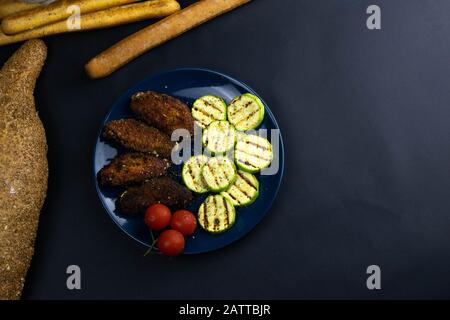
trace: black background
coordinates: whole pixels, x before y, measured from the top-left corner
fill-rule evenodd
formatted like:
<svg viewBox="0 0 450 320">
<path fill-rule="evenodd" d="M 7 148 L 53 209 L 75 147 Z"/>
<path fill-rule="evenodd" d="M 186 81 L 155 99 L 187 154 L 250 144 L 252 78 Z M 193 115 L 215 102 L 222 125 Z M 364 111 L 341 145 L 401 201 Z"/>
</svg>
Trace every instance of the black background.
<svg viewBox="0 0 450 320">
<path fill-rule="evenodd" d="M 112 29 L 58 36 L 46 39 L 49 50 L 48 61 L 38 82 L 36 93 L 38 109 L 47 130 L 50 170 L 48 197 L 42 214 L 35 257 L 27 279 L 24 295 L 26 299 L 67 299 L 262 298 L 450 298 L 450 62 L 450 2 L 445 0 L 362 1 L 358 0 L 255 0 L 248 5 L 216 19 L 142 56 L 108 78 L 97 80 L 87 79 L 82 66 L 97 53 L 149 23 L 144 22 Z M 237 243 L 213 253 L 169 259 L 160 256 L 142 257 L 145 249 L 123 234 L 108 217 L 97 198 L 92 175 L 92 154 L 98 127 L 111 105 L 125 90 L 150 74 L 166 69 L 186 66 L 216 69 L 248 83 L 265 99 L 274 113 L 282 130 L 286 151 L 286 169 L 281 191 L 270 213 L 254 231 Z M 382 30 L 370 31 L 366 28 L 366 7 L 376 3 L 382 7 Z M 382 291 L 369 291 L 366 287 L 366 267 L 372 264 L 380 265 L 382 272 Z M 82 268 L 82 290 L 67 291 L 65 269 L 72 263 Z M 5 61 L 19 45 L 0 48 L 0 61 Z M 184 5 L 194 1 L 180 1 Z"/>
</svg>

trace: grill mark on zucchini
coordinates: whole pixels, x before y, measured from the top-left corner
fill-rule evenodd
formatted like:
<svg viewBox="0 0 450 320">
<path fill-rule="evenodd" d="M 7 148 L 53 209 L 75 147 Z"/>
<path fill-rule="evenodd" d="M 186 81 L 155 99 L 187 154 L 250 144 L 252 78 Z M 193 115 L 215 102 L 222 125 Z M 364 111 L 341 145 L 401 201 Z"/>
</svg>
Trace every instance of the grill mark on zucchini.
<svg viewBox="0 0 450 320">
<path fill-rule="evenodd" d="M 240 178 L 246 182 L 247 184 L 248 185 L 254 189 L 255 190 L 257 190 L 257 188 L 252 182 L 252 181 L 239 172 L 236 174 L 238 174 Z"/>
<path fill-rule="evenodd" d="M 242 107 L 237 110 L 236 110 L 235 114 L 232 114 L 232 116 L 235 116 L 241 114 L 243 115 L 241 119 L 237 122 L 244 120 L 246 117 L 245 115 L 247 110 L 250 110 L 250 113 L 247 114 L 247 118 L 249 114 L 255 114 L 255 113 L 260 111 L 260 110 L 259 106 L 255 106 L 257 107 L 256 109 L 252 107 L 253 108 L 249 108 L 249 107 L 254 106 L 254 101 L 249 101 L 242 106 L 244 107 Z M 237 120 L 236 118 L 235 120 Z"/>
<path fill-rule="evenodd" d="M 226 200 L 224 199 L 226 198 L 222 198 L 225 212 L 226 218 L 226 225 L 227 229 L 230 223 L 229 218 L 229 214 Z"/>
<path fill-rule="evenodd" d="M 234 200 L 239 203 L 240 203 L 238 199 L 236 198 L 235 197 L 232 193 L 228 192 L 226 193 Z"/>
<path fill-rule="evenodd" d="M 258 149 L 262 149 L 264 151 L 270 150 L 270 148 L 268 148 L 262 145 L 256 143 L 252 141 L 247 140 L 247 141 L 244 142 L 247 144 L 252 145 L 258 148 Z"/>
<path fill-rule="evenodd" d="M 241 163 L 254 168 L 254 169 L 258 169 L 259 168 L 255 166 L 247 161 L 246 161 L 239 159 L 238 158 L 237 162 Z"/>
<path fill-rule="evenodd" d="M 201 125 L 202 129 L 203 129 L 207 128 L 211 122 L 209 118 L 207 119 L 195 119 L 195 120 L 200 127 Z"/>
<path fill-rule="evenodd" d="M 189 178 L 191 179 L 193 184 L 197 186 L 199 185 L 195 182 L 197 181 L 194 181 L 194 173 L 192 168 L 188 163 L 187 166 L 187 173 L 189 174 Z"/>
<path fill-rule="evenodd" d="M 251 156 L 260 160 L 266 161 L 270 162 L 271 160 L 270 158 L 266 158 L 262 156 L 257 154 L 251 153 L 245 150 L 240 149 L 236 151 L 240 152 L 245 155 Z"/>
<path fill-rule="evenodd" d="M 231 103 L 229 104 L 232 105 L 233 105 L 238 102 L 242 100 L 242 96 L 243 95 L 239 96 L 233 99 Z"/>
<path fill-rule="evenodd" d="M 213 170 L 209 164 L 208 163 L 208 168 L 210 172 L 211 175 L 213 175 L 216 188 L 217 186 L 218 188 L 220 184 L 219 183 L 218 178 L 217 180 L 217 175 L 214 174 Z"/>
<path fill-rule="evenodd" d="M 251 196 L 247 193 L 248 192 L 244 190 L 239 188 L 240 187 L 236 186 L 236 189 L 240 191 L 243 195 L 249 199 L 251 199 Z"/>
<path fill-rule="evenodd" d="M 208 209 L 207 211 L 208 207 L 208 201 L 205 201 L 204 204 L 203 211 L 203 215 L 204 225 L 206 229 L 209 227 L 209 223 L 207 215 Z"/>
<path fill-rule="evenodd" d="M 247 121 L 253 116 L 259 112 L 259 110 L 255 110 L 253 111 L 243 119 L 239 120 L 235 125 L 236 127 L 240 125 L 239 124 L 243 123 L 243 122 Z"/>
<path fill-rule="evenodd" d="M 198 120 L 195 121 L 199 122 L 201 127 L 204 128 L 208 126 L 210 124 L 204 121 Z"/>
<path fill-rule="evenodd" d="M 216 110 L 220 112 L 223 112 L 223 110 L 221 110 L 221 109 L 217 107 L 206 99 L 202 99 L 201 101 L 205 103 L 204 104 L 210 107 L 211 107 Z"/>
<path fill-rule="evenodd" d="M 197 119 L 195 120 L 199 122 L 206 127 L 207 126 L 213 121 L 216 119 L 213 114 L 205 112 L 207 111 L 200 109 L 196 108 L 198 107 L 193 107 L 192 110 L 200 113 L 204 115 L 207 119 Z M 208 120 L 212 120 L 207 123 L 204 122 Z"/>
<path fill-rule="evenodd" d="M 241 111 L 245 109 L 250 105 L 254 102 L 253 101 L 249 101 L 247 102 L 242 106 L 238 109 L 235 109 L 234 112 L 230 112 L 230 115 L 234 116 Z M 241 100 L 241 96 L 239 99 L 240 100 L 234 101 L 236 102 Z"/>
<path fill-rule="evenodd" d="M 198 107 L 194 106 L 193 105 L 192 110 L 200 113 L 201 113 L 207 117 L 211 117 L 211 114 L 206 112 L 207 111 L 201 110 L 203 109 L 198 109 Z"/>
<path fill-rule="evenodd" d="M 214 221 L 214 227 L 215 231 L 219 231 L 218 230 L 220 226 L 220 220 L 217 218 L 215 218 Z"/>
<path fill-rule="evenodd" d="M 194 174 L 192 170 L 192 168 L 191 170 L 188 166 L 188 172 L 190 179 L 192 182 L 192 183 L 196 189 L 201 187 L 197 181 L 196 182 Z"/>
<path fill-rule="evenodd" d="M 239 191 L 242 194 L 249 199 L 253 198 L 251 197 L 253 196 L 249 195 L 245 189 L 241 189 L 239 185 L 235 184 L 237 185 L 234 185 L 234 189 Z M 248 186 L 251 186 L 254 191 L 257 191 L 257 188 L 252 185 L 254 184 L 249 183 L 247 179 L 240 175 L 241 178 L 246 182 Z M 228 194 L 230 194 L 229 192 Z"/>
<path fill-rule="evenodd" d="M 240 189 L 236 186 L 235 187 L 233 190 L 236 190 L 245 197 L 249 200 L 250 200 L 253 198 L 247 194 L 247 193 Z M 228 195 L 232 196 L 233 199 L 240 205 L 242 205 L 242 203 L 239 199 L 234 197 L 231 192 L 227 192 Z"/>
<path fill-rule="evenodd" d="M 224 176 L 227 181 L 228 181 L 232 180 L 228 178 L 227 171 L 222 167 L 220 167 L 221 172 L 222 170 L 222 175 Z"/>
<path fill-rule="evenodd" d="M 220 221 L 217 217 L 214 217 L 213 223 L 214 225 L 214 231 L 217 231 L 218 227 L 219 227 Z M 213 197 L 213 207 L 216 212 L 217 208 L 218 210 L 217 205 L 216 197 Z"/>
</svg>

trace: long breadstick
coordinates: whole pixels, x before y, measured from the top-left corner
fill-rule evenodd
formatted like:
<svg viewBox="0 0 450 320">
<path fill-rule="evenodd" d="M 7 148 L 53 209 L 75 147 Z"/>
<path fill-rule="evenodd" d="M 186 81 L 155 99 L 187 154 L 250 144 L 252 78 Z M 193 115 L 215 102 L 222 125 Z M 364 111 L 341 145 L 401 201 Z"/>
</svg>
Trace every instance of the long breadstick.
<svg viewBox="0 0 450 320">
<path fill-rule="evenodd" d="M 252 0 L 201 0 L 172 15 L 129 36 L 98 55 L 88 62 L 85 67 L 87 74 L 92 78 L 97 78 L 104 77 L 112 73 L 127 63 L 151 49 L 177 36 L 222 14 L 251 1 Z"/>
<path fill-rule="evenodd" d="M 79 8 L 79 13 L 83 14 L 93 12 L 139 1 L 140 0 L 63 0 L 50 4 L 47 6 L 37 8 L 6 17 L 1 24 L 2 31 L 6 34 L 14 34 L 33 29 L 45 25 L 63 20 L 73 15 L 75 10 Z"/>
<path fill-rule="evenodd" d="M 110 27 L 152 18 L 165 17 L 179 10 L 180 6 L 176 0 L 152 0 L 144 2 L 117 7 L 101 11 L 81 15 L 80 20 L 80 29 L 72 28 L 70 24 L 66 20 L 38 28 L 25 32 L 9 36 L 0 32 L 0 45 L 4 45 L 8 44 L 36 38 L 41 38 L 46 36 L 69 32 L 80 31 Z"/>
<path fill-rule="evenodd" d="M 0 19 L 2 19 L 6 17 L 7 16 L 20 12 L 26 11 L 41 6 L 40 4 L 36 3 L 27 3 L 17 0 L 3 0 L 0 4 Z"/>
</svg>

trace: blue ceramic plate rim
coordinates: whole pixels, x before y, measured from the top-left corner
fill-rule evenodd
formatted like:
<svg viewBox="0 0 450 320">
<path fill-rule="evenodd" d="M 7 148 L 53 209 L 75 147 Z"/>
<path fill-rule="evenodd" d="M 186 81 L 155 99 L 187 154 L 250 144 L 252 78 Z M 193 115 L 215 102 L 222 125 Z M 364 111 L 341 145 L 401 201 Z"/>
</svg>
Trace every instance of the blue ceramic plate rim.
<svg viewBox="0 0 450 320">
<path fill-rule="evenodd" d="M 284 144 L 281 130 L 275 117 L 265 101 L 258 93 L 245 83 L 233 77 L 219 71 L 198 67 L 184 67 L 180 68 L 166 69 L 151 75 L 138 82 L 131 87 L 117 98 L 103 120 L 97 132 L 93 153 L 93 162 L 92 169 L 94 182 L 98 196 L 106 212 L 120 230 L 132 239 L 146 247 L 150 247 L 150 246 L 133 235 L 120 225 L 118 221 L 116 221 L 115 217 L 106 204 L 104 200 L 100 195 L 102 192 L 98 184 L 97 175 L 95 168 L 95 164 L 96 152 L 99 138 L 108 118 L 118 105 L 122 99 L 131 95 L 135 90 L 135 88 L 140 86 L 144 83 L 161 76 L 165 74 L 186 71 L 198 71 L 212 73 L 225 78 L 232 82 L 236 83 L 248 92 L 253 94 L 260 98 L 266 109 L 266 115 L 270 115 L 269 116 L 280 133 L 279 137 L 280 141 L 280 152 L 279 156 L 282 160 L 279 167 L 280 173 L 280 177 L 277 183 L 273 197 L 266 207 L 263 214 L 255 222 L 253 226 L 248 230 L 244 232 L 238 237 L 220 245 L 212 249 L 196 252 L 185 252 L 184 255 L 189 255 L 205 253 L 215 251 L 230 245 L 244 237 L 258 225 L 267 214 L 276 199 L 279 192 L 284 175 Z"/>
</svg>

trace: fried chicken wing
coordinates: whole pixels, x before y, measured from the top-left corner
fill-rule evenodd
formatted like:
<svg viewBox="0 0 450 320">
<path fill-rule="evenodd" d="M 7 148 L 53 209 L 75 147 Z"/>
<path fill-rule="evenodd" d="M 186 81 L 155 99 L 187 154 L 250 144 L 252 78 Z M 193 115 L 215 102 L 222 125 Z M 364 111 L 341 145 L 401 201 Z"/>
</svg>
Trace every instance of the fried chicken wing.
<svg viewBox="0 0 450 320">
<path fill-rule="evenodd" d="M 120 155 L 114 158 L 110 163 L 105 166 L 98 172 L 97 177 L 101 186 L 110 186 L 108 187 L 125 185 L 142 182 L 148 179 L 165 175 L 170 165 L 169 161 L 154 156 L 149 154 L 137 153 L 125 153 L 127 154 Z"/>
<path fill-rule="evenodd" d="M 177 209 L 186 208 L 192 200 L 192 194 L 188 189 L 166 176 L 151 179 L 138 186 L 134 186 L 127 189 L 119 198 L 117 202 L 121 212 L 128 215 L 136 215 L 142 213 L 151 205 L 157 203 L 161 203 L 173 209 Z"/>
<path fill-rule="evenodd" d="M 175 145 L 166 134 L 155 128 L 148 126 L 142 122 L 132 119 L 122 119 L 120 120 L 115 120 L 108 122 L 105 126 L 102 134 L 105 139 L 119 144 L 124 147 L 131 150 L 141 152 L 150 153 L 156 156 L 166 158 L 170 158 L 172 149 Z"/>
<path fill-rule="evenodd" d="M 150 125 L 156 127 L 170 136 L 174 130 L 182 128 L 187 129 L 192 136 L 194 133 L 194 120 L 188 106 L 179 100 L 168 95 L 149 91 L 147 92 L 139 92 L 132 96 L 131 103 L 131 109 L 138 117 Z"/>
</svg>

